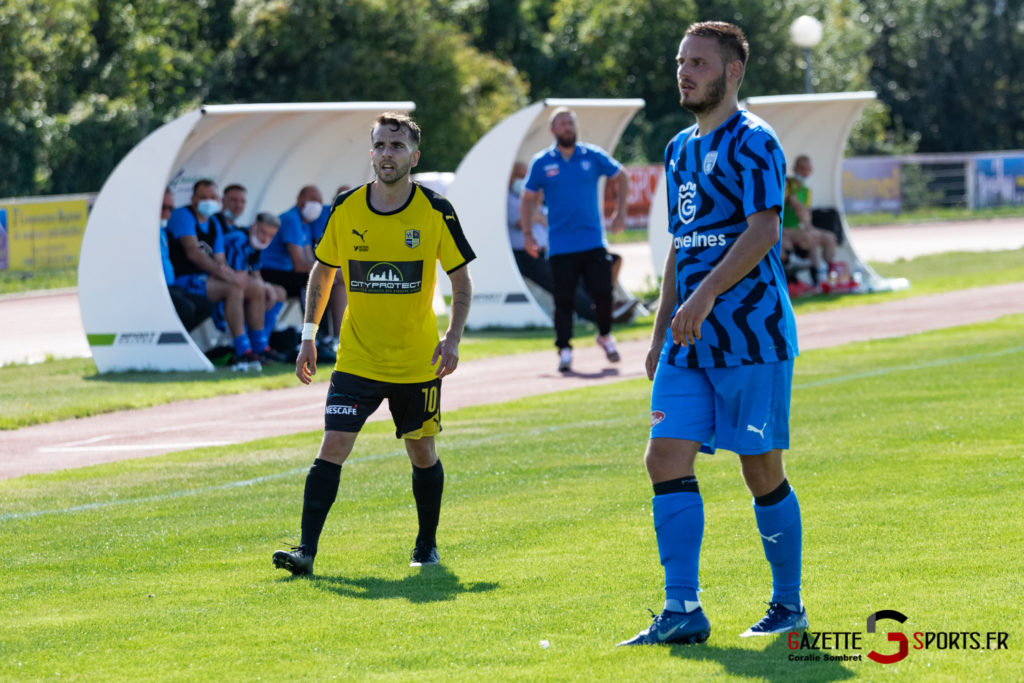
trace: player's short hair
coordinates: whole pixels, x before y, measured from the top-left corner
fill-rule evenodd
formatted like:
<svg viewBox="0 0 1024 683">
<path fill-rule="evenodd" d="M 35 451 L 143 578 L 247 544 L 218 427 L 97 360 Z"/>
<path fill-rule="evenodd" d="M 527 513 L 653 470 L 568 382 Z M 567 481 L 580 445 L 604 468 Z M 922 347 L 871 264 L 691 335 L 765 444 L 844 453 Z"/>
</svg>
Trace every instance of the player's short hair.
<svg viewBox="0 0 1024 683">
<path fill-rule="evenodd" d="M 193 194 L 196 194 L 201 188 L 211 186 L 216 187 L 216 182 L 211 179 L 207 178 L 203 178 L 195 182 L 193 186 Z"/>
<path fill-rule="evenodd" d="M 410 140 L 419 148 L 421 137 L 421 130 L 417 123 L 410 117 L 407 114 L 394 112 L 383 112 L 375 120 L 371 130 L 371 141 L 373 130 L 378 126 L 389 126 L 393 131 L 405 130 Z"/>
<path fill-rule="evenodd" d="M 557 106 L 552 112 L 549 118 L 549 127 L 554 124 L 555 119 L 560 115 L 567 114 L 571 116 L 573 120 L 577 120 L 576 112 L 572 109 L 566 106 Z"/>
<path fill-rule="evenodd" d="M 247 193 L 247 189 L 243 186 L 239 184 L 235 183 L 236 184 L 231 184 L 224 188 L 222 194 L 226 194 L 233 191 L 239 190 L 243 192 Z"/>
<path fill-rule="evenodd" d="M 280 227 L 280 220 L 278 216 L 269 212 L 259 212 L 255 218 L 255 222 L 263 224 L 269 227 L 278 228 Z"/>
<path fill-rule="evenodd" d="M 749 56 L 749 44 L 743 31 L 736 25 L 721 21 L 706 21 L 692 24 L 687 28 L 685 35 L 706 38 L 713 38 L 718 44 L 723 63 L 727 63 L 738 60 L 745 66 Z"/>
</svg>

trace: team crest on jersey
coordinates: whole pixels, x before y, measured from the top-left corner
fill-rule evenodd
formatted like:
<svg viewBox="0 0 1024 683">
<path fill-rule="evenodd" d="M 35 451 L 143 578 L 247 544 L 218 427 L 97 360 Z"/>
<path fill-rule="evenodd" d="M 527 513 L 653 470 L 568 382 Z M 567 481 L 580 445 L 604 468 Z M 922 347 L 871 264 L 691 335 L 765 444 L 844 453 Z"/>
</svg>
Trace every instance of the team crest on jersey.
<svg viewBox="0 0 1024 683">
<path fill-rule="evenodd" d="M 704 173 L 710 175 L 714 169 L 718 158 L 718 150 L 706 153 L 703 162 L 703 169 Z"/>
<path fill-rule="evenodd" d="M 420 243 L 420 230 L 416 229 L 410 229 L 405 231 L 405 243 L 407 247 L 412 248 L 418 247 Z"/>
<path fill-rule="evenodd" d="M 696 196 L 696 184 L 690 181 L 680 185 L 679 189 L 677 210 L 679 217 L 683 224 L 689 224 L 695 216 L 697 209 L 697 205 L 694 200 Z"/>
<path fill-rule="evenodd" d="M 666 416 L 664 412 L 659 410 L 655 410 L 651 412 L 651 427 L 655 426 L 665 419 Z"/>
<path fill-rule="evenodd" d="M 581 164 L 582 170 L 587 171 L 589 171 L 591 167 L 591 162 L 585 160 L 581 162 Z"/>
</svg>

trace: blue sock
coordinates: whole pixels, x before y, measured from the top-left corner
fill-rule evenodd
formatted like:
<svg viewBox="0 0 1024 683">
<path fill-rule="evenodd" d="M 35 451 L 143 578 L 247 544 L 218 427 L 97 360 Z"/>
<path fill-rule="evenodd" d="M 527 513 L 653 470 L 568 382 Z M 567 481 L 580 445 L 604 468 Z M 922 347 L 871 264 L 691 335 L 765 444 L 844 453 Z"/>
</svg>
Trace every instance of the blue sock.
<svg viewBox="0 0 1024 683">
<path fill-rule="evenodd" d="M 248 335 L 244 333 L 233 339 L 233 344 L 237 355 L 241 355 L 252 349 Z"/>
<path fill-rule="evenodd" d="M 277 319 L 284 305 L 284 302 L 278 302 L 266 310 L 263 329 L 267 332 L 267 338 L 272 333 L 276 326 Z"/>
<path fill-rule="evenodd" d="M 765 555 L 770 565 L 773 579 L 772 601 L 800 607 L 800 592 L 802 539 L 802 530 L 800 510 L 795 492 L 791 488 L 782 500 L 770 505 L 759 505 L 755 500 L 754 509 L 757 526 L 761 536 Z M 782 484 L 788 489 L 788 481 Z"/>
<path fill-rule="evenodd" d="M 263 351 L 266 347 L 266 343 L 263 337 L 263 330 L 256 330 L 248 329 L 248 336 L 252 349 L 258 352 Z"/>
<path fill-rule="evenodd" d="M 704 524 L 703 502 L 699 493 L 681 492 L 653 496 L 653 515 L 660 560 L 665 570 L 665 586 L 666 602 L 674 600 L 684 606 L 687 601 L 696 602 L 699 588 L 698 574 L 700 549 Z"/>
</svg>

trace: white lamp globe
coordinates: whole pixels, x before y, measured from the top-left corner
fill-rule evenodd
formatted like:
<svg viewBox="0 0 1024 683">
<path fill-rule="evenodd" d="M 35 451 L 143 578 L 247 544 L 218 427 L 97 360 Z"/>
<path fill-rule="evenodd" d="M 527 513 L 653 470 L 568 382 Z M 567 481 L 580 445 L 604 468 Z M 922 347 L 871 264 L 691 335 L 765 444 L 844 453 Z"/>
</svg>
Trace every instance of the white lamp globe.
<svg viewBox="0 0 1024 683">
<path fill-rule="evenodd" d="M 822 40 L 823 30 L 821 22 L 812 16 L 802 15 L 793 22 L 790 27 L 790 35 L 793 42 L 797 47 L 807 49 L 815 47 Z"/>
</svg>

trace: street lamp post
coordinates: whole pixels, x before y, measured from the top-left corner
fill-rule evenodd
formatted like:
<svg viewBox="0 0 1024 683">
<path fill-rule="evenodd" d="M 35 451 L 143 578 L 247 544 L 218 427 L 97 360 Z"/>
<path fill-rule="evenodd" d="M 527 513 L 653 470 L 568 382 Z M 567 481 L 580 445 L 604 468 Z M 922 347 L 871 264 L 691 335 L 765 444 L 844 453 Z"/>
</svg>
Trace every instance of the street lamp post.
<svg viewBox="0 0 1024 683">
<path fill-rule="evenodd" d="M 793 22 L 790 27 L 790 35 L 793 42 L 796 46 L 802 49 L 805 65 L 804 69 L 805 83 L 805 92 L 809 93 L 813 92 L 811 65 L 811 49 L 817 45 L 822 39 L 823 30 L 821 22 L 812 16 L 802 15 Z"/>
</svg>

